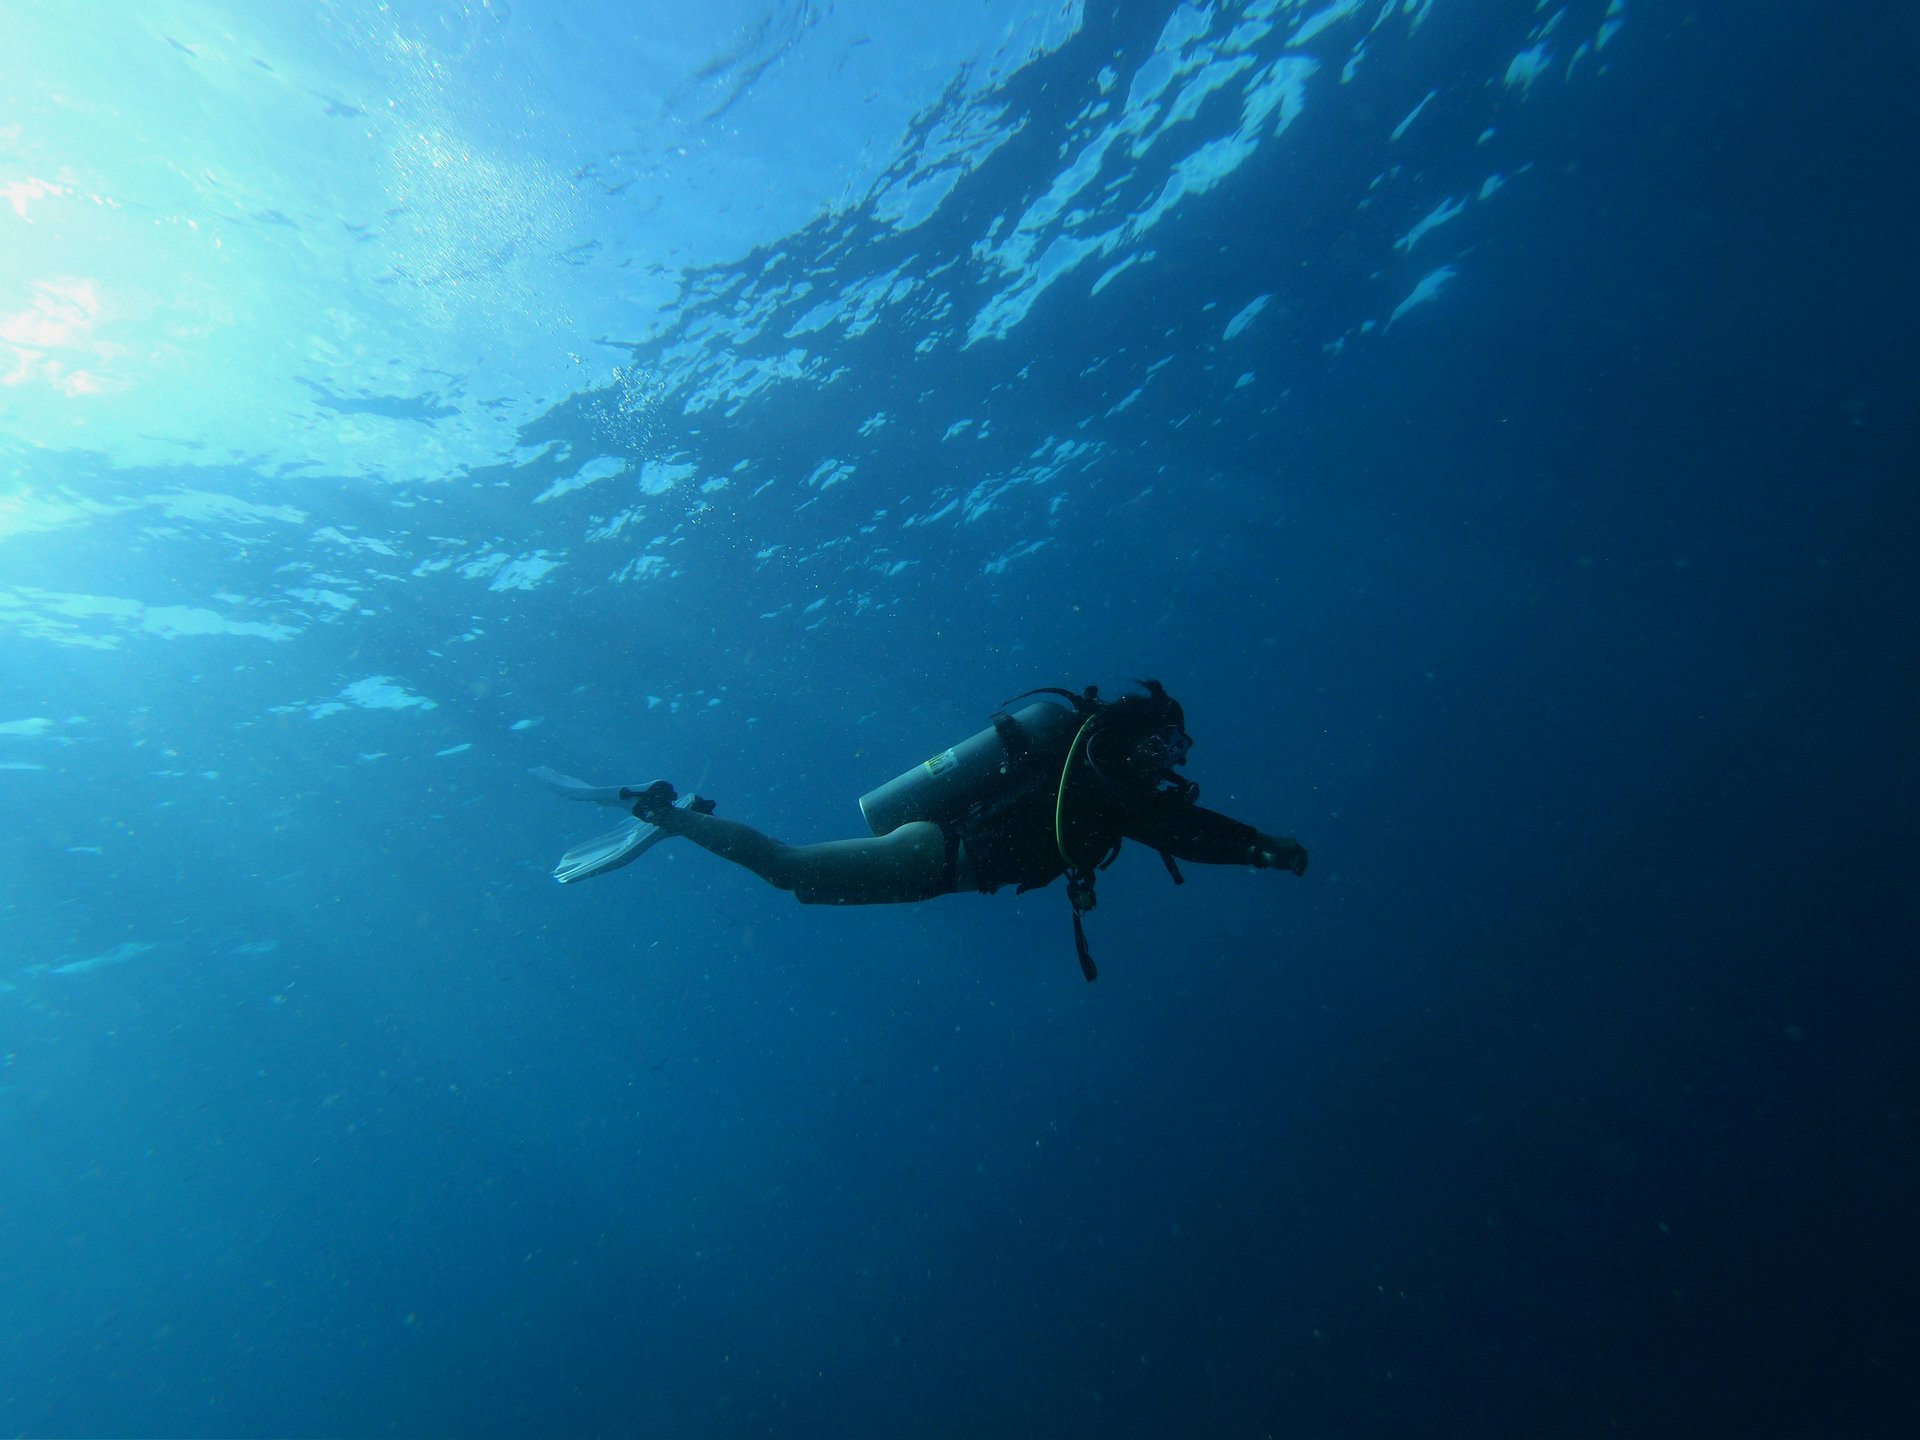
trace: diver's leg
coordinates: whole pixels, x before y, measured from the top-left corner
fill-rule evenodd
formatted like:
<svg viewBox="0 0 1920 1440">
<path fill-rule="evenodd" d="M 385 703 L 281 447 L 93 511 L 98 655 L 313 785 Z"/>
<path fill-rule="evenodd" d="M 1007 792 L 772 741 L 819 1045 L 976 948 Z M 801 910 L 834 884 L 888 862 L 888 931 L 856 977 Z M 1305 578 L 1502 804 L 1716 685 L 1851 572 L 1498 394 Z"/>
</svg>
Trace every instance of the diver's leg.
<svg viewBox="0 0 1920 1440">
<path fill-rule="evenodd" d="M 802 903 L 827 904 L 901 903 L 922 900 L 952 891 L 945 833 L 929 822 L 910 822 L 884 836 L 795 846 L 779 841 L 737 821 L 685 810 L 670 809 L 655 821 L 663 828 L 755 873 L 777 888 L 792 891 Z"/>
<path fill-rule="evenodd" d="M 777 888 L 792 889 L 787 857 L 793 847 L 739 822 L 677 808 L 651 812 L 649 821 L 669 833 L 687 838 L 716 855 L 748 869 Z"/>
<path fill-rule="evenodd" d="M 902 825 L 885 836 L 833 841 L 793 847 L 790 853 L 798 880 L 793 888 L 797 899 L 806 904 L 855 904 L 916 902 L 953 892 L 955 886 L 946 834 L 936 825 L 923 820 Z"/>
</svg>

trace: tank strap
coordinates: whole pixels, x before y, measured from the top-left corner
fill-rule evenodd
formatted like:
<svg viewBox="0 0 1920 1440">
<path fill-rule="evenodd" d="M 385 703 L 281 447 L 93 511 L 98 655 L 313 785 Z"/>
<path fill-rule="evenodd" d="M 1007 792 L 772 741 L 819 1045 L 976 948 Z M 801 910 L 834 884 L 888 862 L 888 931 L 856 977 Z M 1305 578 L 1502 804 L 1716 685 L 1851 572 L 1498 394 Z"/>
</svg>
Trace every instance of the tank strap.
<svg viewBox="0 0 1920 1440">
<path fill-rule="evenodd" d="M 1010 770 L 1022 767 L 1030 760 L 1033 754 L 1032 746 L 1025 732 L 1007 711 L 1003 709 L 992 714 L 991 722 L 1000 741 Z"/>
</svg>

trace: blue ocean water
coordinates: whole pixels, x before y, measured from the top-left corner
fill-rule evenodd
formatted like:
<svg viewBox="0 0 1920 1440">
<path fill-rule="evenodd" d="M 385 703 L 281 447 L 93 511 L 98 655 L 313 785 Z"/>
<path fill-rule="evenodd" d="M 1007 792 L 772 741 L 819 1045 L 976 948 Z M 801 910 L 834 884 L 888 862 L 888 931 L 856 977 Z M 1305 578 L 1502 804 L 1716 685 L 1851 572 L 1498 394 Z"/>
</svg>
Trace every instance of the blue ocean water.
<svg viewBox="0 0 1920 1440">
<path fill-rule="evenodd" d="M 1893 1435 L 1913 1432 L 1917 639 L 1915 9 L 1627 0 L 966 0 L 721 0 L 700 7 L 422 0 L 278 7 L 80 0 L 0 11 L 0 1119 L 0 1432 L 40 1435 Z M 809 908 L 681 841 L 588 884 L 556 886 L 554 860 L 608 821 L 551 797 L 530 766 L 617 784 L 666 776 L 787 840 L 860 834 L 859 793 L 969 733 L 1018 691 L 1154 676 L 1184 701 L 1204 802 L 1310 848 L 1304 877 L 1190 864 L 1180 888 L 1136 845 L 1106 874 L 1088 927 L 1102 978 L 1081 981 L 1061 887 L 892 908 Z"/>
</svg>

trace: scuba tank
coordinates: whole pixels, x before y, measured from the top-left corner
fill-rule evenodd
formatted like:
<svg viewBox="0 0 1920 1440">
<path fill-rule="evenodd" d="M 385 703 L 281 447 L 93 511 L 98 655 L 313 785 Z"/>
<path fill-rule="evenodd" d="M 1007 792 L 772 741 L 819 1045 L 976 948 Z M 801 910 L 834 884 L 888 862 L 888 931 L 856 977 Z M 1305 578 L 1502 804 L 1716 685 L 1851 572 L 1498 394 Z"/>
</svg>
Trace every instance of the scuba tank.
<svg viewBox="0 0 1920 1440">
<path fill-rule="evenodd" d="M 1083 723 L 1074 708 L 1037 700 L 1010 715 L 1003 711 L 994 715 L 993 724 L 860 797 L 859 806 L 872 832 L 880 837 L 911 821 L 925 820 L 945 826 L 954 822 L 976 806 L 990 808 L 1020 792 L 1036 781 L 1054 780 L 1053 768 L 1033 766 L 1035 756 L 1058 754 Z"/>
</svg>

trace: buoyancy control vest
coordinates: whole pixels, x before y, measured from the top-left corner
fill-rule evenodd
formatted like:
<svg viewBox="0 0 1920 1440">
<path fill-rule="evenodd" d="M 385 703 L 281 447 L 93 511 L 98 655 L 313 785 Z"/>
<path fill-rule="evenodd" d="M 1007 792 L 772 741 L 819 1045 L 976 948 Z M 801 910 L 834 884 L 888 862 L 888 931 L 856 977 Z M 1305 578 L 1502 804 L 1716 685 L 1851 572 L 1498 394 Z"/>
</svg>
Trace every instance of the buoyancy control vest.
<svg viewBox="0 0 1920 1440">
<path fill-rule="evenodd" d="M 1079 692 L 1048 686 L 1015 697 L 993 715 L 991 725 L 860 797 L 861 810 L 874 835 L 883 835 L 911 821 L 925 820 L 945 827 L 986 816 L 1050 783 L 1055 790 L 1054 837 L 1066 875 L 1077 955 L 1085 979 L 1091 983 L 1098 975 L 1085 935 L 1083 917 L 1096 906 L 1095 878 L 1120 852 L 1117 840 L 1102 857 L 1075 857 L 1066 840 L 1068 792 L 1075 773 L 1084 765 L 1101 772 L 1090 756 L 1106 725 L 1143 706 L 1182 724 L 1181 709 L 1157 681 L 1144 681 L 1145 695 L 1104 702 L 1093 685 Z M 1197 787 L 1167 770 L 1153 781 L 1191 803 L 1198 795 Z M 1043 693 L 1063 698 L 1066 706 L 1038 701 L 1010 714 L 1006 706 Z M 1161 857 L 1175 884 L 1185 883 L 1173 857 L 1162 850 Z"/>
</svg>

